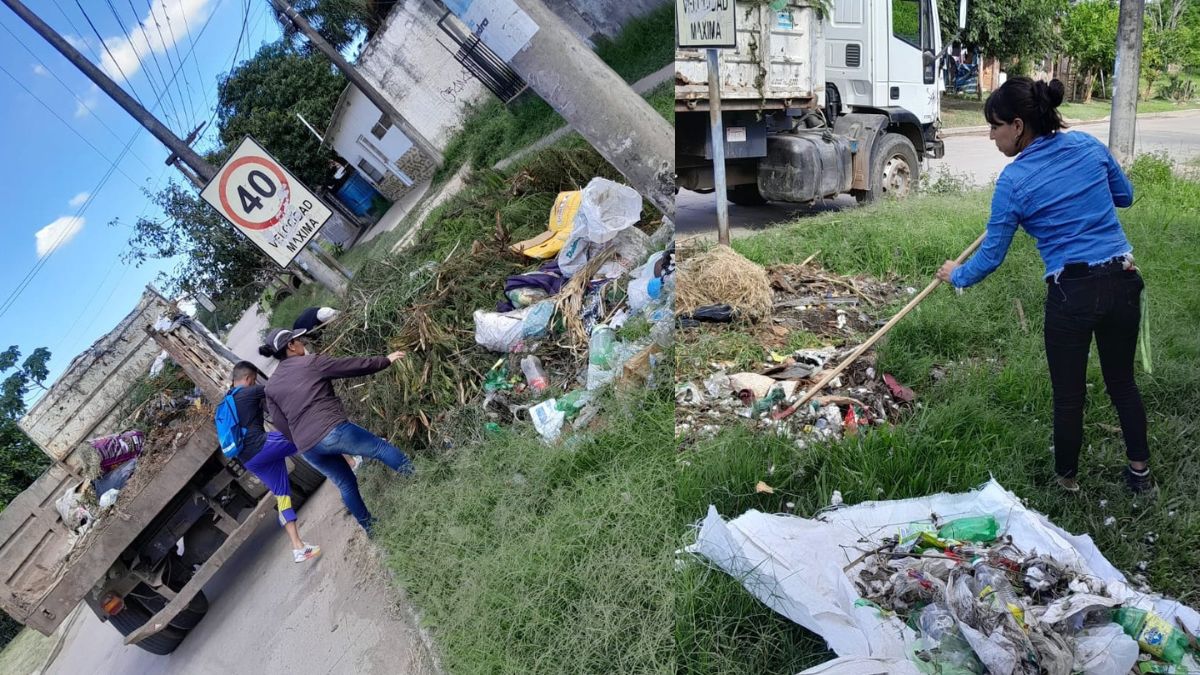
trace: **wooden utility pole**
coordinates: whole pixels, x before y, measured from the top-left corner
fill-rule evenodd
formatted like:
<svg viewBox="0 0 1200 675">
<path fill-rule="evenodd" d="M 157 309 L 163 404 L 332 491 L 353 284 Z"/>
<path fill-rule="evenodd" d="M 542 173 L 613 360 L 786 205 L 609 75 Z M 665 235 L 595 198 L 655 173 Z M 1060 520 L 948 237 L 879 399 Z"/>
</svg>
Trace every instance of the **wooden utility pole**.
<svg viewBox="0 0 1200 675">
<path fill-rule="evenodd" d="M 305 35 L 314 46 L 331 60 L 336 68 L 341 72 L 398 128 L 425 154 L 440 166 L 445 162 L 441 152 L 406 120 L 386 98 L 351 64 L 284 0 L 270 0 L 271 4 Z"/>
<path fill-rule="evenodd" d="M 1140 61 L 1142 42 L 1144 7 L 1144 0 L 1121 0 L 1120 4 L 1116 59 L 1114 68 L 1112 105 L 1110 119 L 1109 149 L 1121 165 L 1127 166 L 1134 160 L 1135 150 L 1137 100 L 1140 81 Z"/>
<path fill-rule="evenodd" d="M 183 174 L 201 187 L 215 177 L 216 169 L 191 148 L 189 143 L 177 136 L 54 30 L 18 0 L 0 0 L 44 39 L 48 42 L 172 152 L 172 157 L 176 157 L 194 172 L 194 176 Z M 310 242 L 309 248 L 301 250 L 294 261 L 305 268 L 318 282 L 339 296 L 344 294 L 348 287 L 348 279 L 343 273 L 321 261 L 310 249 L 317 246 Z"/>
</svg>

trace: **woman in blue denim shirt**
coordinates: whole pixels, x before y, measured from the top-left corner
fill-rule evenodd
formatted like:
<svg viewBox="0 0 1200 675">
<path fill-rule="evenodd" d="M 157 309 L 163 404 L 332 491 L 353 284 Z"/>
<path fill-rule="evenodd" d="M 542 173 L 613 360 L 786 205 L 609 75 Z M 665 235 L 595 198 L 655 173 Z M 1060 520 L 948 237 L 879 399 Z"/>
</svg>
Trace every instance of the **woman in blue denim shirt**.
<svg viewBox="0 0 1200 675">
<path fill-rule="evenodd" d="M 1087 363 L 1093 335 L 1096 339 L 1105 386 L 1119 417 L 1129 462 L 1124 472 L 1128 487 L 1138 493 L 1151 487 L 1145 410 L 1133 375 L 1143 281 L 1133 264 L 1132 250 L 1114 210 L 1132 204 L 1132 186 L 1105 146 L 1085 132 L 1061 133 L 1065 126 L 1057 109 L 1063 99 L 1063 85 L 1056 79 L 1048 84 L 1017 76 L 990 95 L 983 109 L 998 151 L 1015 160 L 1005 167 L 997 182 L 985 239 L 977 253 L 961 265 L 946 260 L 937 277 L 961 289 L 979 282 L 1001 264 L 1018 227 L 1023 227 L 1035 240 L 1046 269 L 1045 344 L 1053 392 L 1055 468 L 1059 485 L 1070 491 L 1079 490 L 1076 477 L 1083 434 Z"/>
</svg>

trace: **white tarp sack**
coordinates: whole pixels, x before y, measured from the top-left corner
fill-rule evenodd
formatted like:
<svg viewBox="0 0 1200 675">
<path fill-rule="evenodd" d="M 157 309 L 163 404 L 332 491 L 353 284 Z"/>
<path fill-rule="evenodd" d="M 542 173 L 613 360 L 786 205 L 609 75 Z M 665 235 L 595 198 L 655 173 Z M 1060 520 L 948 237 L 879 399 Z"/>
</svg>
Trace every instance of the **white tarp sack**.
<svg viewBox="0 0 1200 675">
<path fill-rule="evenodd" d="M 1153 611 L 1172 623 L 1177 619 L 1193 634 L 1200 632 L 1200 615 L 1192 608 L 1160 596 L 1140 593 L 1128 585 L 1123 575 L 1105 559 L 1088 535 L 1073 535 L 1053 524 L 1046 516 L 1026 508 L 1016 496 L 992 480 L 978 490 L 961 494 L 941 494 L 906 500 L 868 502 L 825 512 L 813 520 L 785 514 L 766 514 L 752 510 L 728 522 L 711 506 L 699 529 L 695 543 L 685 549 L 707 559 L 735 578 L 764 604 L 824 638 L 830 648 L 841 657 L 861 657 L 879 659 L 905 659 L 917 635 L 897 617 L 885 618 L 869 605 L 855 606 L 860 597 L 853 580 L 863 562 L 843 571 L 877 540 L 897 534 L 907 524 L 928 520 L 935 512 L 943 520 L 975 515 L 994 515 L 1003 533 L 1012 536 L 1015 544 L 1026 551 L 1033 550 L 1105 583 L 1106 595 L 1121 600 L 1125 605 Z M 908 672 L 903 670 L 869 672 Z"/>
<path fill-rule="evenodd" d="M 595 246 L 606 244 L 614 239 L 622 231 L 634 225 L 641 216 L 642 199 L 638 192 L 630 187 L 604 178 L 593 178 L 584 189 L 579 210 L 573 222 L 572 230 L 557 259 L 560 270 L 568 277 L 572 276 L 586 265 Z"/>
</svg>

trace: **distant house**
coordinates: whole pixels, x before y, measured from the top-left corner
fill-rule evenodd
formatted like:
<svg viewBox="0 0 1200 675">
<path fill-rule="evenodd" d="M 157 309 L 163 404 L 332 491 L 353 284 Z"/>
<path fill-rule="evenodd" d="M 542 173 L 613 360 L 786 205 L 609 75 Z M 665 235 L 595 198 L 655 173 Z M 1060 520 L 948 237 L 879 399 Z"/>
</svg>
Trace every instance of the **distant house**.
<svg viewBox="0 0 1200 675">
<path fill-rule="evenodd" d="M 336 104 L 325 138 L 335 152 L 387 199 L 397 201 L 418 184 L 429 178 L 433 173 L 434 165 L 400 129 L 391 124 L 378 108 L 354 85 L 348 85 Z"/>
</svg>

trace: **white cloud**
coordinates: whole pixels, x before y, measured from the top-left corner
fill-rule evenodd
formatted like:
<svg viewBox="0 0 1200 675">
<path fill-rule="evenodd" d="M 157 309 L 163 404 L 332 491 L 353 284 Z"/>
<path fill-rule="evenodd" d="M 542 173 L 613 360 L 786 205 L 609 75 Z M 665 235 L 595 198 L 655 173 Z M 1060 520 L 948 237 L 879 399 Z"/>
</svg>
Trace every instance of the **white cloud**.
<svg viewBox="0 0 1200 675">
<path fill-rule="evenodd" d="M 72 198 L 69 202 L 69 206 L 77 208 L 87 201 L 90 196 L 90 192 L 81 192 Z"/>
<path fill-rule="evenodd" d="M 78 36 L 71 34 L 65 34 L 64 39 L 77 50 L 83 52 L 88 48 L 88 44 L 86 40 Z"/>
<path fill-rule="evenodd" d="M 69 216 L 63 216 L 42 228 L 35 234 L 37 255 L 41 258 L 71 241 L 84 227 L 85 219 L 81 217 Z"/>
<path fill-rule="evenodd" d="M 32 68 L 34 74 L 42 77 L 46 77 L 50 75 L 49 71 L 45 67 L 39 63 L 40 64 L 34 64 Z"/>
<path fill-rule="evenodd" d="M 188 28 L 198 28 L 202 23 L 209 0 L 155 0 L 144 16 L 140 18 L 141 24 L 127 26 L 128 40 L 123 33 L 103 40 L 108 49 L 100 52 L 102 70 L 125 87 L 121 73 L 132 79 L 152 53 L 162 54 L 177 47 L 190 46 L 188 38 Z M 172 76 L 166 73 L 167 80 Z"/>
</svg>

